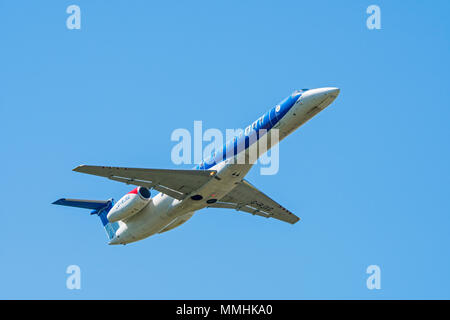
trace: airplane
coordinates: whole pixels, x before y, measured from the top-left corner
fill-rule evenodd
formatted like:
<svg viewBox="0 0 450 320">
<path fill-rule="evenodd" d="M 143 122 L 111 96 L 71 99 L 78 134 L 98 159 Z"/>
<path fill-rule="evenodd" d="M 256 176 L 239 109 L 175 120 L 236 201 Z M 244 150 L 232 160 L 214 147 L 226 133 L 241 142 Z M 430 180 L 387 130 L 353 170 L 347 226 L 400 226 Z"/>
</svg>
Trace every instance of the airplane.
<svg viewBox="0 0 450 320">
<path fill-rule="evenodd" d="M 176 228 L 190 219 L 196 211 L 205 208 L 220 208 L 233 209 L 263 217 L 276 219 L 295 225 L 299 218 L 256 188 L 243 178 L 255 164 L 248 161 L 237 161 L 243 157 L 247 160 L 250 148 L 264 136 L 267 140 L 267 151 L 273 146 L 269 137 L 277 133 L 280 141 L 327 107 L 335 100 L 340 93 L 340 89 L 333 87 L 296 90 L 281 102 L 272 108 L 246 128 L 244 133 L 225 143 L 222 149 L 217 152 L 212 152 L 210 157 L 191 170 L 171 169 L 152 169 L 83 165 L 77 167 L 72 171 L 104 177 L 117 181 L 137 186 L 115 203 L 113 199 L 103 200 L 87 200 L 62 198 L 52 204 L 90 209 L 92 215 L 99 215 L 109 240 L 108 245 L 123 245 L 141 240 L 156 234 L 160 234 Z M 152 198 L 151 190 L 160 191 Z M 250 139 L 252 135 L 257 138 Z"/>
</svg>

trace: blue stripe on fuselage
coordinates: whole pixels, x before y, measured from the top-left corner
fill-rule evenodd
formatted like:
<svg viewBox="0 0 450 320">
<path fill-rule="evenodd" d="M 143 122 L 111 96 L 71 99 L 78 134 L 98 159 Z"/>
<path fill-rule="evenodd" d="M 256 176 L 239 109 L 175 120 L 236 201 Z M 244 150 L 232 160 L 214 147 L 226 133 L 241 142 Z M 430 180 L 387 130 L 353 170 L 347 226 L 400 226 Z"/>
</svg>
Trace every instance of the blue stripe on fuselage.
<svg viewBox="0 0 450 320">
<path fill-rule="evenodd" d="M 212 155 L 194 168 L 198 170 L 206 170 L 221 162 L 236 155 L 241 151 L 245 150 L 251 145 L 259 140 L 260 137 L 258 133 L 260 129 L 264 129 L 268 131 L 274 127 L 288 112 L 300 97 L 302 92 L 307 91 L 305 90 L 296 91 L 286 98 L 255 121 L 251 125 L 245 129 L 245 132 L 229 141 L 218 150 L 212 153 Z M 249 139 L 252 135 L 257 139 Z M 279 106 L 279 110 L 277 111 L 278 106 Z"/>
</svg>

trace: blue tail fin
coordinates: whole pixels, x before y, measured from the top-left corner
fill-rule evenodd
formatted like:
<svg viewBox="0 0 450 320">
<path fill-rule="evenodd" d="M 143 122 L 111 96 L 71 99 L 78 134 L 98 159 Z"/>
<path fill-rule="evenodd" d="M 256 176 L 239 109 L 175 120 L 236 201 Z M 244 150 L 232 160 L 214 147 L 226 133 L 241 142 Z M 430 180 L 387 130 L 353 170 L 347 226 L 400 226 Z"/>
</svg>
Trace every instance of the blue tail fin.
<svg viewBox="0 0 450 320">
<path fill-rule="evenodd" d="M 109 240 L 113 239 L 117 230 L 118 230 L 119 226 L 118 222 L 112 223 L 108 221 L 107 216 L 108 212 L 110 211 L 114 204 L 114 199 L 105 200 L 92 200 L 70 199 L 63 198 L 53 202 L 53 204 L 81 208 L 94 210 L 91 212 L 91 216 L 95 214 L 99 216 L 107 234 Z"/>
</svg>

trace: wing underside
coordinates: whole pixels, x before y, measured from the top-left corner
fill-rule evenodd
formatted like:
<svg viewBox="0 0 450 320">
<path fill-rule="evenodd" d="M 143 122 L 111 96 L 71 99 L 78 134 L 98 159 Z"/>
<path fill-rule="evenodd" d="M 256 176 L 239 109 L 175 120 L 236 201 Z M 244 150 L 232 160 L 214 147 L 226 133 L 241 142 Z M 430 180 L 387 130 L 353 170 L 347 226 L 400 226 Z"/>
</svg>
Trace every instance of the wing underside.
<svg viewBox="0 0 450 320">
<path fill-rule="evenodd" d="M 152 188 L 179 200 L 183 200 L 189 194 L 198 189 L 215 176 L 216 171 L 212 170 L 182 170 L 160 169 L 149 169 L 120 167 L 98 166 L 83 165 L 74 169 L 74 171 L 89 174 L 105 177 L 112 180 L 134 185 Z M 217 202 L 213 204 L 208 205 L 208 207 L 234 209 L 268 218 L 270 217 L 293 224 L 297 222 L 299 218 L 246 181 L 242 180 L 235 188 Z"/>
<path fill-rule="evenodd" d="M 268 218 L 273 218 L 293 224 L 300 220 L 297 216 L 273 200 L 253 186 L 245 180 L 244 180 L 236 186 L 232 191 L 215 203 L 208 207 L 233 209 Z"/>
<path fill-rule="evenodd" d="M 168 195 L 176 199 L 180 200 L 184 199 L 187 195 L 196 190 L 206 183 L 215 175 L 216 171 L 212 170 L 182 170 L 160 169 L 151 169 L 135 168 L 117 167 L 101 166 L 81 165 L 74 169 L 74 171 L 89 174 L 105 177 L 112 180 L 134 185 L 141 186 L 148 188 L 152 188 Z"/>
</svg>

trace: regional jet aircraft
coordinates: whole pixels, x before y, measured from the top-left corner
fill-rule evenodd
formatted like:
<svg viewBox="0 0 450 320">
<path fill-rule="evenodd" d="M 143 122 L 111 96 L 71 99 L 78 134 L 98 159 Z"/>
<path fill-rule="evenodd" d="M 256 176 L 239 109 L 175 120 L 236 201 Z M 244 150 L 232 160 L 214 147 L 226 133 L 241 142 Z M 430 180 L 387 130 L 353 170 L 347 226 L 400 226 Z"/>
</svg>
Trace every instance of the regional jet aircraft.
<svg viewBox="0 0 450 320">
<path fill-rule="evenodd" d="M 74 171 L 108 178 L 117 181 L 138 186 L 115 203 L 113 199 L 103 200 L 58 199 L 53 204 L 90 209 L 92 214 L 99 216 L 108 236 L 110 245 L 125 244 L 138 241 L 155 234 L 166 232 L 179 226 L 191 218 L 195 212 L 206 207 L 234 209 L 263 217 L 276 219 L 293 224 L 300 220 L 297 216 L 260 191 L 244 179 L 254 162 L 238 160 L 248 158 L 251 147 L 266 135 L 267 150 L 274 146 L 269 138 L 276 130 L 280 141 L 332 103 L 340 92 L 338 88 L 298 89 L 247 127 L 244 133 L 225 144 L 222 149 L 212 153 L 210 158 L 204 160 L 192 170 L 152 169 L 83 165 L 75 167 Z M 153 197 L 150 195 L 152 189 L 160 192 Z"/>
</svg>

